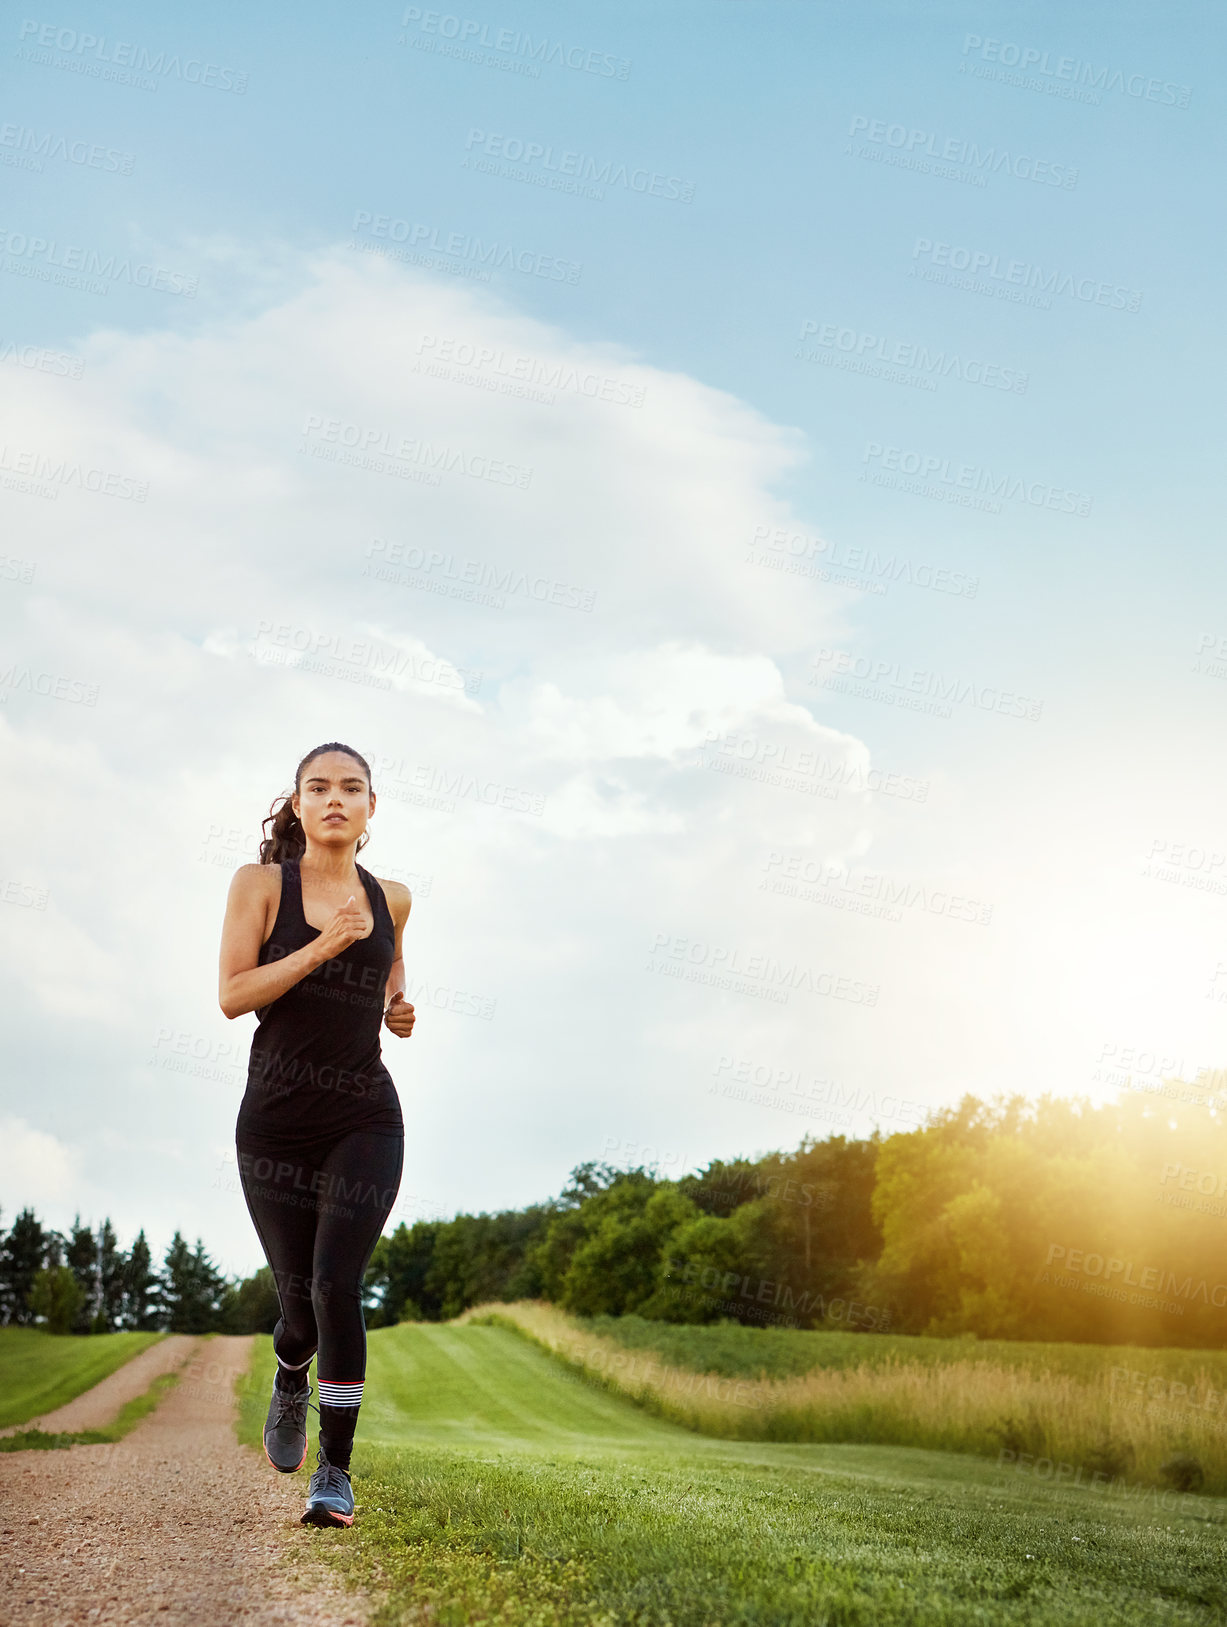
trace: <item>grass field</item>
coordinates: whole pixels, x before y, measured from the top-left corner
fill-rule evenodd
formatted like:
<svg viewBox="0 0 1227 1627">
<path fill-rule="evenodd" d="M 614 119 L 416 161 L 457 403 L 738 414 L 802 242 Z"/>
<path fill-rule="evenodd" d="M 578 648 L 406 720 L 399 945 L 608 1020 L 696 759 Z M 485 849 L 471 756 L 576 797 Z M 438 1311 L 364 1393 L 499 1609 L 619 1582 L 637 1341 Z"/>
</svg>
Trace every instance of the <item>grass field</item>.
<svg viewBox="0 0 1227 1627">
<path fill-rule="evenodd" d="M 1094 1381 L 1115 1367 L 1194 1385 L 1200 1372 L 1208 1373 L 1219 1388 L 1227 1393 L 1227 1351 L 933 1337 L 755 1327 L 735 1324 L 696 1325 L 663 1323 L 636 1316 L 601 1316 L 575 1319 L 596 1334 L 610 1338 L 629 1349 L 650 1350 L 677 1367 L 735 1377 L 776 1378 L 800 1376 L 819 1369 L 862 1367 L 874 1369 L 901 1362 L 935 1365 L 973 1359 L 1043 1376 L 1059 1374 Z"/>
<path fill-rule="evenodd" d="M 1073 1475 L 1227 1494 L 1227 1363 L 1220 1352 L 1180 1352 L 1119 1347 L 997 1343 L 795 1331 L 659 1326 L 635 1318 L 623 1329 L 612 1318 L 578 1319 L 540 1301 L 475 1306 L 457 1320 L 513 1325 L 540 1345 L 658 1416 L 700 1433 L 741 1440 L 876 1443 L 1049 1461 Z M 778 1377 L 745 1377 L 738 1373 L 771 1371 L 772 1366 L 795 1369 Z"/>
<path fill-rule="evenodd" d="M 0 1371 L 4 1381 L 0 1388 L 0 1428 L 15 1425 L 66 1404 L 163 1336 L 158 1333 L 122 1333 L 85 1336 L 56 1336 L 30 1327 L 0 1327 Z"/>
<path fill-rule="evenodd" d="M 370 1334 L 366 1393 L 353 1468 L 359 1515 L 353 1530 L 313 1532 L 319 1550 L 356 1581 L 388 1595 L 375 1626 L 641 1627 L 957 1627 L 997 1622 L 1035 1627 L 1220 1623 L 1227 1618 L 1227 1502 L 1155 1489 L 1060 1484 L 983 1459 L 893 1446 L 732 1441 L 696 1435 L 650 1414 L 563 1364 L 506 1326 L 408 1324 Z M 269 1340 L 260 1339 L 250 1375 L 241 1386 L 241 1437 L 258 1446 L 274 1366 Z"/>
</svg>

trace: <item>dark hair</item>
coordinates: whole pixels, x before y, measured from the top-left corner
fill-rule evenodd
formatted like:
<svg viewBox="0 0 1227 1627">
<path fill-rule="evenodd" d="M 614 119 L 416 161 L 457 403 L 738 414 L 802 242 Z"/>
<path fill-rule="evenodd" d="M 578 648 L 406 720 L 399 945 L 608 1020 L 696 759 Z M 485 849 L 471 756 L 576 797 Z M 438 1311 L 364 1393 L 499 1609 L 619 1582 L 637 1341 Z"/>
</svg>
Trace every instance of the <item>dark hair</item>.
<svg viewBox="0 0 1227 1627">
<path fill-rule="evenodd" d="M 305 851 L 306 843 L 305 832 L 292 807 L 291 796 L 299 794 L 304 769 L 320 755 L 333 751 L 345 753 L 359 763 L 365 771 L 369 787 L 371 780 L 371 771 L 364 758 L 348 745 L 334 741 L 317 746 L 304 756 L 295 773 L 294 792 L 274 801 L 269 814 L 262 822 L 262 828 L 272 825 L 271 835 L 266 834 L 259 847 L 259 863 L 266 864 L 299 859 Z M 361 850 L 369 840 L 369 830 L 357 842 L 357 851 Z"/>
</svg>

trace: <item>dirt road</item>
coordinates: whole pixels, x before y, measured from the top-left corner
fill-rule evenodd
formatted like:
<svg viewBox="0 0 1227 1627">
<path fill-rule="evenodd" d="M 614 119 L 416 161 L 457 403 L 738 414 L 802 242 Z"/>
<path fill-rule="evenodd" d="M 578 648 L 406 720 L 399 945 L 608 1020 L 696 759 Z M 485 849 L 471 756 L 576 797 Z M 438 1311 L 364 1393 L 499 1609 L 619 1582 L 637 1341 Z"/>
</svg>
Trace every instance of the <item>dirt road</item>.
<svg viewBox="0 0 1227 1627">
<path fill-rule="evenodd" d="M 164 1402 L 120 1443 L 0 1454 L 0 1612 L 6 1627 L 101 1627 L 149 1623 L 167 1627 L 363 1627 L 373 1601 L 345 1589 L 313 1553 L 320 1545 L 346 1539 L 350 1532 L 302 1527 L 303 1481 L 274 1472 L 261 1455 L 235 1442 L 233 1380 L 248 1364 L 249 1338 L 216 1338 L 198 1343 Z"/>
</svg>

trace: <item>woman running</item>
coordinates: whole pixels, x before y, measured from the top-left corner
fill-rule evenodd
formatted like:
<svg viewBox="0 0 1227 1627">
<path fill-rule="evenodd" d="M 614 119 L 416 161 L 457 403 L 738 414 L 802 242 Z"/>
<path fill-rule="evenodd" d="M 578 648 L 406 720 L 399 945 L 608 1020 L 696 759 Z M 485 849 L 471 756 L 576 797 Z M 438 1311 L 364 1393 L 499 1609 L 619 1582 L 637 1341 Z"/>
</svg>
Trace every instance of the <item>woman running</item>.
<svg viewBox="0 0 1227 1627">
<path fill-rule="evenodd" d="M 262 823 L 273 828 L 260 845 L 259 863 L 240 866 L 230 885 L 220 951 L 219 1000 L 228 1019 L 254 1011 L 258 1019 L 236 1130 L 237 1161 L 246 1202 L 276 1284 L 281 1310 L 272 1341 L 278 1365 L 264 1432 L 265 1453 L 276 1470 L 293 1473 L 306 1461 L 310 1359 L 317 1357 L 319 1448 L 302 1523 L 352 1526 L 355 1501 L 348 1470 L 367 1363 L 361 1288 L 367 1265 L 399 1190 L 405 1133 L 397 1091 L 380 1055 L 380 1023 L 401 1038 L 412 1034 L 415 1008 L 405 1000 L 401 939 L 412 901 L 406 886 L 378 879 L 356 862 L 376 805 L 368 763 L 348 746 L 332 741 L 309 752 L 296 769 L 294 789 Z"/>
</svg>

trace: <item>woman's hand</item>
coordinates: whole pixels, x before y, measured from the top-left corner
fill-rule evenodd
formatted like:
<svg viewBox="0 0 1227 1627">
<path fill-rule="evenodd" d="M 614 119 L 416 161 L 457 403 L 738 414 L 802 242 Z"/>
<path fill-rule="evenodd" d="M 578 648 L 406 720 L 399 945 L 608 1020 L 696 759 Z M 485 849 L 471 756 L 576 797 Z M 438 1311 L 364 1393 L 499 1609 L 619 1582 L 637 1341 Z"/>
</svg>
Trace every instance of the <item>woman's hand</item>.
<svg viewBox="0 0 1227 1627">
<path fill-rule="evenodd" d="M 351 895 L 346 904 L 338 907 L 328 924 L 321 932 L 313 947 L 327 959 L 333 958 L 366 933 L 366 924 L 362 913 L 355 901 L 355 896 Z"/>
<path fill-rule="evenodd" d="M 389 1030 L 400 1037 L 410 1037 L 416 1019 L 413 1005 L 405 1000 L 403 993 L 398 989 L 385 1011 L 384 1020 Z"/>
</svg>

